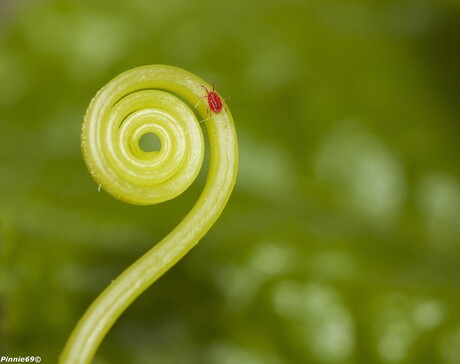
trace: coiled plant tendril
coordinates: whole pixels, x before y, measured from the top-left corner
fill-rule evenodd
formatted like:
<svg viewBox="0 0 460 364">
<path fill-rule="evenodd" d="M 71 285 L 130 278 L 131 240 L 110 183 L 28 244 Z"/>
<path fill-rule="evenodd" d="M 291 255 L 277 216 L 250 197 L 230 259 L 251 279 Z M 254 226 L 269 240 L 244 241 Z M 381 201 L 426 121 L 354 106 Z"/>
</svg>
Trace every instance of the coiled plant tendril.
<svg viewBox="0 0 460 364">
<path fill-rule="evenodd" d="M 84 121 L 82 132 L 82 148 L 85 161 L 92 176 L 101 187 L 116 198 L 134 204 L 144 205 L 162 202 L 178 196 L 193 182 L 202 164 L 204 152 L 203 136 L 193 106 L 197 104 L 196 111 L 202 120 L 208 117 L 206 102 L 200 102 L 203 92 L 203 86 L 210 88 L 209 84 L 189 72 L 175 67 L 163 65 L 151 65 L 133 69 L 119 75 L 100 90 L 89 105 Z M 60 364 L 79 364 L 90 363 L 104 337 L 121 314 L 137 297 L 187 253 L 203 236 L 218 218 L 229 198 L 235 182 L 237 170 L 237 139 L 232 117 L 226 106 L 225 111 L 215 114 L 206 123 L 210 148 L 210 156 L 207 180 L 200 198 L 188 214 L 172 232 L 129 267 L 104 290 L 83 315 L 69 339 L 60 358 Z M 140 138 L 147 133 L 156 134 L 161 142 L 160 150 L 146 151 L 139 146 Z"/>
</svg>

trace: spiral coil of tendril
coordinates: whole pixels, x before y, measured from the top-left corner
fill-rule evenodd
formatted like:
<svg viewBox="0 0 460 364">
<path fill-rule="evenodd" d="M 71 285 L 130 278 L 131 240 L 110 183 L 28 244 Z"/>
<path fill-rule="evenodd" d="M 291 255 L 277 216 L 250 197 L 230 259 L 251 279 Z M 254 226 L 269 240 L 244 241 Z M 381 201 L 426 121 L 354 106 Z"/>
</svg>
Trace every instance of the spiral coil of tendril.
<svg viewBox="0 0 460 364">
<path fill-rule="evenodd" d="M 204 153 L 204 141 L 195 114 L 181 99 L 169 93 L 156 89 L 162 85 L 157 79 L 146 79 L 130 72 L 128 75 L 124 74 L 115 79 L 97 94 L 86 114 L 83 132 L 83 153 L 94 179 L 108 192 L 117 198 L 133 204 L 153 204 L 171 199 L 182 193 L 193 181 L 200 170 Z M 140 137 L 151 132 L 159 137 L 161 147 L 159 151 L 146 152 L 139 145 Z"/>
<path fill-rule="evenodd" d="M 199 171 L 203 161 L 204 143 L 196 112 L 201 120 L 207 118 L 208 112 L 206 102 L 201 102 L 203 95 L 203 87 L 212 88 L 198 77 L 182 69 L 164 65 L 150 65 L 136 68 L 120 74 L 100 90 L 91 102 L 86 113 L 82 131 L 82 149 L 85 161 L 91 174 L 97 183 L 112 196 L 129 203 L 143 205 L 162 202 L 178 196 L 193 182 Z M 192 209 L 175 229 L 128 268 L 105 289 L 88 309 L 77 325 L 67 343 L 60 358 L 60 364 L 81 364 L 90 363 L 99 345 L 110 328 L 131 302 L 187 253 L 201 238 L 218 218 L 230 196 L 235 182 L 237 170 L 237 139 L 232 117 L 227 107 L 223 111 L 212 116 L 206 123 L 210 149 L 208 175 L 202 194 Z M 150 133 L 157 135 L 161 145 L 160 150 L 146 151 L 138 143 L 143 136 Z"/>
</svg>

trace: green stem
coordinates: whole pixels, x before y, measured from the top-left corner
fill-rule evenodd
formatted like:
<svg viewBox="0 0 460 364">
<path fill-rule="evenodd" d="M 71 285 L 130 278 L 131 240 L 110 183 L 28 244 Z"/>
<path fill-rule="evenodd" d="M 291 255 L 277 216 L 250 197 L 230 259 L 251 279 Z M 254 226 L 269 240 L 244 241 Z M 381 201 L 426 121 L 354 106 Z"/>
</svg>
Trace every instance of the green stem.
<svg viewBox="0 0 460 364">
<path fill-rule="evenodd" d="M 202 119 L 206 119 L 208 114 L 206 103 L 203 99 L 203 85 L 210 88 L 203 80 L 184 70 L 164 65 L 137 67 L 118 76 L 108 84 L 95 96 L 88 109 L 82 130 L 82 147 L 85 160 L 93 177 L 107 192 L 120 199 L 135 204 L 148 204 L 168 200 L 178 195 L 192 183 L 196 176 L 203 159 L 203 137 L 192 106 L 198 104 L 196 110 Z M 123 311 L 144 291 L 164 273 L 181 259 L 205 234 L 217 219 L 229 199 L 235 182 L 237 170 L 237 144 L 236 133 L 229 109 L 225 107 L 221 113 L 213 115 L 206 123 L 210 147 L 210 161 L 206 184 L 199 199 L 190 212 L 174 230 L 127 269 L 106 288 L 87 310 L 72 333 L 60 357 L 60 364 L 90 363 L 104 337 Z M 148 131 L 158 135 L 162 144 L 161 151 L 145 152 L 138 147 L 139 138 Z M 187 105 L 180 98 L 188 101 Z"/>
</svg>

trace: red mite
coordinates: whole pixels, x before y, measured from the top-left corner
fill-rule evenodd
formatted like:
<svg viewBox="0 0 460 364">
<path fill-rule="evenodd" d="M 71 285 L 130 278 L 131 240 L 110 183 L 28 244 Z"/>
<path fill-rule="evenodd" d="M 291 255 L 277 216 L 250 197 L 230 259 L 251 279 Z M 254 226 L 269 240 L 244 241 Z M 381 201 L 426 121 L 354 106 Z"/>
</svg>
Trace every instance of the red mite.
<svg viewBox="0 0 460 364">
<path fill-rule="evenodd" d="M 202 85 L 202 86 L 205 90 L 207 94 L 207 95 L 203 97 L 206 97 L 208 102 L 209 108 L 212 112 L 216 113 L 220 113 L 222 111 L 223 107 L 222 101 L 220 97 L 215 91 L 215 83 L 213 78 L 213 86 L 212 91 L 209 91 L 206 87 Z"/>
</svg>

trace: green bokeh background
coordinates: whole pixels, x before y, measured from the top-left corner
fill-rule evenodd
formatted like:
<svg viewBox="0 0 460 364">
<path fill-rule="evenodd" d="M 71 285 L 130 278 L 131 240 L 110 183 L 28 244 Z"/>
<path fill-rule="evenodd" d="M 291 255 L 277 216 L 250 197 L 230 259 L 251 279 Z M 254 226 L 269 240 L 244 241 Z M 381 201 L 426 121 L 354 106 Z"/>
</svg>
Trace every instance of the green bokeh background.
<svg viewBox="0 0 460 364">
<path fill-rule="evenodd" d="M 43 363 L 54 363 L 78 318 L 94 298 L 120 272 L 173 228 L 193 205 L 203 185 L 203 175 L 183 197 L 155 207 L 135 207 L 119 202 L 97 189 L 82 161 L 79 143 L 82 118 L 89 101 L 100 87 L 121 72 L 139 65 L 162 63 L 185 68 L 210 82 L 214 75 L 219 93 L 226 96 L 237 126 L 240 146 L 240 170 L 235 192 L 221 218 L 200 244 L 128 309 L 105 339 L 93 363 L 229 364 L 460 363 L 460 3 L 456 0 L 300 0 L 232 1 L 142 0 L 121 1 L 35 0 L 2 0 L 0 4 L 0 356 L 40 355 Z"/>
</svg>

